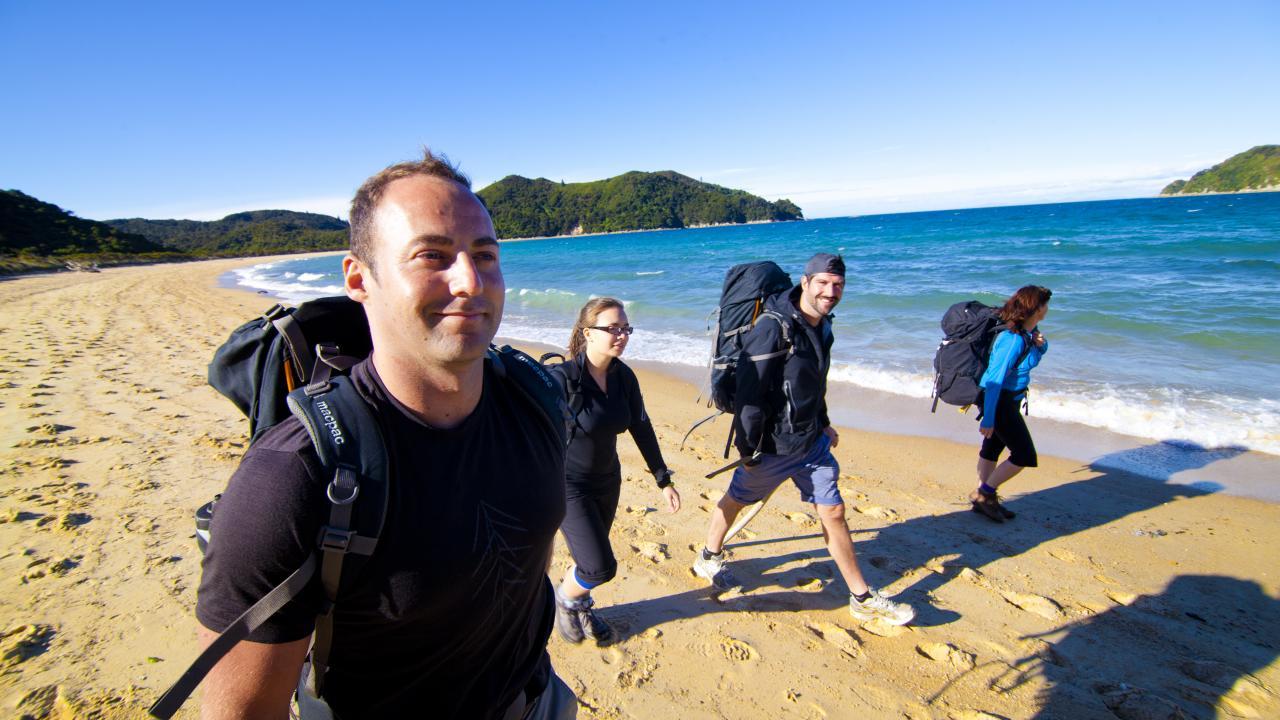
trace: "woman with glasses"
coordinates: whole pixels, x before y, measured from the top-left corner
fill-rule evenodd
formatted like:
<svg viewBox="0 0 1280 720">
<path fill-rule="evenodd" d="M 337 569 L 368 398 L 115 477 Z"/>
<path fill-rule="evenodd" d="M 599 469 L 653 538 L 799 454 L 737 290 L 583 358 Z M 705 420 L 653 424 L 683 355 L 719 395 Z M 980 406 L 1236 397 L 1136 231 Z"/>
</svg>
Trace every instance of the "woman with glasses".
<svg viewBox="0 0 1280 720">
<path fill-rule="evenodd" d="M 615 639 L 613 629 L 594 611 L 591 591 L 616 576 L 617 564 L 608 536 L 616 514 L 621 488 L 621 467 L 617 452 L 617 435 L 629 430 L 651 472 L 670 512 L 679 511 L 680 498 L 661 454 L 634 372 L 620 360 L 633 330 L 621 302 L 612 298 L 596 298 L 583 305 L 571 334 L 566 362 L 551 367 L 565 385 L 574 417 L 566 458 L 566 514 L 561 529 L 574 561 L 556 592 L 556 627 L 563 639 L 577 644 L 588 638 L 603 646 Z"/>
</svg>

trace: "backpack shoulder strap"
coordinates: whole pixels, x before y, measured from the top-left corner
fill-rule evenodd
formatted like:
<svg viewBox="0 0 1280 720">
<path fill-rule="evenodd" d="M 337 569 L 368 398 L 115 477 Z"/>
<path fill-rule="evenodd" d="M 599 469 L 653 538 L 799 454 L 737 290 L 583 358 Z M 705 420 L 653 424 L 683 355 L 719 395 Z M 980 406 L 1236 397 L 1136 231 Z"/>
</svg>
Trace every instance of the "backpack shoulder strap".
<svg viewBox="0 0 1280 720">
<path fill-rule="evenodd" d="M 508 380 L 520 390 L 522 395 L 540 409 L 539 416 L 544 418 L 563 448 L 569 440 L 568 428 L 572 420 L 567 403 L 558 383 L 540 363 L 530 356 L 508 345 L 500 347 L 490 346 L 489 356 L 497 373 Z"/>
<path fill-rule="evenodd" d="M 1034 344 L 1029 333 L 1023 332 L 1017 333 L 1021 338 L 1023 343 L 1023 347 L 1012 366 L 1011 372 L 1016 373 L 1024 360 L 1029 356 Z"/>
<path fill-rule="evenodd" d="M 375 548 L 385 519 L 389 494 L 389 463 L 385 444 L 377 418 L 346 376 L 330 378 L 325 389 L 307 396 L 307 388 L 299 388 L 288 395 L 287 404 L 306 429 L 325 473 L 333 475 L 325 492 L 330 502 L 330 518 L 321 531 L 316 548 L 296 571 L 249 608 L 216 638 L 149 710 L 151 717 L 170 719 L 219 660 L 290 601 L 299 596 L 319 572 L 326 600 L 322 615 L 317 617 L 309 683 L 318 692 L 331 644 L 333 609 L 339 593 L 346 554 L 368 557 Z M 353 576 L 351 562 L 345 562 L 348 577 Z"/>
<path fill-rule="evenodd" d="M 310 676 L 306 682 L 308 690 L 319 696 L 332 642 L 334 611 L 343 587 L 344 564 L 347 578 L 355 576 L 347 557 L 353 554 L 367 559 L 374 551 L 386 520 L 390 477 L 388 452 L 378 418 L 347 376 L 333 376 L 322 385 L 314 382 L 289 394 L 287 401 L 290 409 L 306 429 L 322 466 L 332 477 L 326 488 L 330 514 L 318 537 L 319 573 L 326 602 L 317 618 L 310 660 Z"/>
<path fill-rule="evenodd" d="M 794 343 L 791 337 L 791 324 L 788 319 L 779 313 L 770 309 L 763 309 L 757 319 L 757 324 L 761 318 L 770 318 L 779 324 L 782 341 L 782 347 L 765 354 L 748 356 L 751 361 L 760 361 L 792 353 L 794 349 Z"/>
</svg>

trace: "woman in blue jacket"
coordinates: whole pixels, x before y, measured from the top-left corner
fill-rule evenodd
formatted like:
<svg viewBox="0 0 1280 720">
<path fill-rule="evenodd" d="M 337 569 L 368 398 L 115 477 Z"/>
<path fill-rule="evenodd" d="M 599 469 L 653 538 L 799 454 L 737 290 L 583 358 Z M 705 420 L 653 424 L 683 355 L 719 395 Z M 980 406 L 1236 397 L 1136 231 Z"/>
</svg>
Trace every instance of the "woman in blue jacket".
<svg viewBox="0 0 1280 720">
<path fill-rule="evenodd" d="M 1048 311 L 1052 291 L 1040 286 L 1024 286 L 1014 293 L 999 311 L 1007 329 L 998 334 L 993 344 L 988 364 L 980 382 L 982 390 L 982 413 L 979 430 L 983 437 L 977 468 L 979 486 L 969 495 L 973 511 L 997 523 L 1015 518 L 1015 514 L 1000 503 L 997 489 L 1025 468 L 1037 466 L 1037 456 L 1033 440 L 1020 411 L 1030 380 L 1030 371 L 1037 366 L 1048 348 L 1048 342 L 1038 328 Z M 997 465 L 1000 455 L 1008 447 L 1009 455 L 1005 461 Z"/>
<path fill-rule="evenodd" d="M 553 367 L 570 395 L 574 422 L 566 455 L 566 515 L 560 527 L 574 561 L 556 591 L 556 626 L 561 637 L 575 644 L 589 638 L 602 646 L 615 640 L 612 628 L 595 612 L 591 591 L 615 577 L 618 565 L 609 541 L 609 533 L 615 517 L 621 490 L 621 467 L 616 447 L 618 434 L 630 431 L 670 512 L 680 508 L 680 498 L 661 454 L 655 432 L 645 409 L 636 374 L 620 360 L 633 330 L 620 300 L 605 297 L 590 300 L 581 310 L 571 334 L 568 360 Z"/>
</svg>

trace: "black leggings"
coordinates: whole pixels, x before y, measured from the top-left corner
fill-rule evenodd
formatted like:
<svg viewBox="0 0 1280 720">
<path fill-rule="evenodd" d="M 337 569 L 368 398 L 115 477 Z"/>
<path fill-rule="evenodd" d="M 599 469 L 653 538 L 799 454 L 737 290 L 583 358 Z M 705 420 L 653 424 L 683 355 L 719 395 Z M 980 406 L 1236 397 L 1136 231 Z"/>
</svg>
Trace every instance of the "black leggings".
<svg viewBox="0 0 1280 720">
<path fill-rule="evenodd" d="M 563 534 L 577 568 L 576 573 L 582 584 L 593 587 L 606 583 L 616 575 L 617 563 L 609 539 L 609 533 L 617 511 L 621 488 L 621 476 L 620 471 L 603 483 L 596 477 L 588 483 L 576 483 L 572 477 L 568 479 L 566 490 L 566 513 L 560 529 Z"/>
<path fill-rule="evenodd" d="M 983 459 L 993 462 L 997 462 L 1001 453 L 1007 446 L 1010 452 L 1009 460 L 1012 464 L 1022 467 L 1037 467 L 1037 455 L 1033 440 L 1021 413 L 1021 399 L 1026 391 L 1014 391 L 1002 390 L 997 404 L 993 435 L 983 440 L 979 455 Z"/>
</svg>

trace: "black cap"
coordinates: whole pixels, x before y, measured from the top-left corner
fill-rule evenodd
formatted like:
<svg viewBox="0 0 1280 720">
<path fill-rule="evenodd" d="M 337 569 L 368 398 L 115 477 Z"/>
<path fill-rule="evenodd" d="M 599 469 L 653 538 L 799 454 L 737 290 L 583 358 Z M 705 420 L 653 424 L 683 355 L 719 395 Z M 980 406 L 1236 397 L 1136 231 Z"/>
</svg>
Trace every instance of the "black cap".
<svg viewBox="0 0 1280 720">
<path fill-rule="evenodd" d="M 809 259 L 805 266 L 804 271 L 804 276 L 811 276 L 818 273 L 828 273 L 838 275 L 844 277 L 846 273 L 845 265 L 842 256 L 828 253 L 817 253 Z"/>
</svg>

